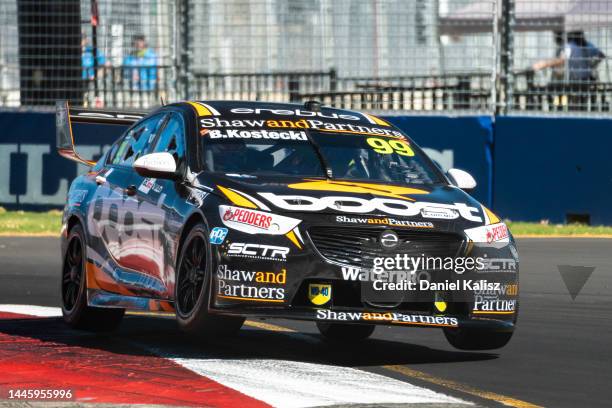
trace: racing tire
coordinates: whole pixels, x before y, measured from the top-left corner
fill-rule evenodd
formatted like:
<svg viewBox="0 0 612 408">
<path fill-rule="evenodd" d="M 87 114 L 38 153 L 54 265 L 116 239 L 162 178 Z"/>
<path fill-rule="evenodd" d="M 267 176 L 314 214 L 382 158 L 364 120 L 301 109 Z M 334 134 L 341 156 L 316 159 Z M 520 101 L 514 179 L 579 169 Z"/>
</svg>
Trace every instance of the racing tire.
<svg viewBox="0 0 612 408">
<path fill-rule="evenodd" d="M 342 342 L 361 341 L 366 339 L 372 335 L 375 329 L 375 325 L 355 324 L 332 323 L 328 322 L 317 322 L 316 324 L 319 331 L 325 340 L 336 342 Z"/>
<path fill-rule="evenodd" d="M 82 227 L 77 224 L 71 230 L 68 236 L 66 248 L 63 257 L 61 283 L 61 300 L 63 320 L 72 328 L 100 332 L 113 330 L 121 323 L 125 310 L 118 308 L 100 308 L 87 305 L 86 267 L 87 261 L 86 251 L 87 245 Z"/>
<path fill-rule="evenodd" d="M 514 332 L 501 332 L 481 329 L 461 328 L 444 328 L 444 334 L 449 343 L 454 347 L 461 350 L 489 350 L 502 348 L 509 342 Z"/>
<path fill-rule="evenodd" d="M 182 244 L 176 270 L 175 295 L 175 306 L 177 322 L 182 331 L 205 338 L 211 338 L 217 336 L 226 336 L 234 334 L 241 328 L 244 322 L 245 317 L 227 316 L 217 315 L 209 313 L 209 304 L 212 282 L 212 262 L 207 229 L 201 223 L 196 225 L 189 231 Z"/>
</svg>

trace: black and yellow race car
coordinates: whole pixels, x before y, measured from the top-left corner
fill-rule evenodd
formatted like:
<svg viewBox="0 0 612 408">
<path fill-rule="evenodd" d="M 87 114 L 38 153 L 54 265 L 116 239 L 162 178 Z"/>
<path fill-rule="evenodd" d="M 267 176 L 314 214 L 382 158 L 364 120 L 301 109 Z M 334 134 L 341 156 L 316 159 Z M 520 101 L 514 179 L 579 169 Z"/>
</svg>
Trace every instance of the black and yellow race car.
<svg viewBox="0 0 612 408">
<path fill-rule="evenodd" d="M 513 334 L 518 310 L 518 256 L 513 239 L 504 222 L 464 191 L 476 187 L 473 177 L 458 168 L 443 173 L 406 134 L 383 119 L 370 114 L 329 108 L 312 101 L 303 105 L 256 102 L 212 101 L 171 103 L 149 113 L 71 109 L 66 102 L 58 102 L 56 119 L 58 153 L 91 168 L 72 182 L 63 215 L 61 296 L 64 319 L 73 327 L 100 330 L 111 329 L 121 321 L 125 310 L 173 311 L 182 330 L 210 336 L 226 335 L 239 329 L 246 317 L 275 317 L 313 320 L 327 339 L 359 340 L 369 336 L 377 325 L 440 327 L 453 346 L 464 349 L 486 349 L 504 346 Z M 74 146 L 73 123 L 129 127 L 96 163 L 81 158 Z"/>
</svg>

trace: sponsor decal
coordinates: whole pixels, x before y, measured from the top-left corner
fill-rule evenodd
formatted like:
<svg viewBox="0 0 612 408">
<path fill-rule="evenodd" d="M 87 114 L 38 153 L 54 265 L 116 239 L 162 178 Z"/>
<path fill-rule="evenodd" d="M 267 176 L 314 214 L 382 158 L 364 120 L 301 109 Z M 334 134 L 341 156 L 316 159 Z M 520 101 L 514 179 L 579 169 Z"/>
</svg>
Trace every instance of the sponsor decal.
<svg viewBox="0 0 612 408">
<path fill-rule="evenodd" d="M 237 270 L 232 270 L 226 265 L 219 265 L 216 274 L 218 288 L 217 297 L 222 298 L 243 301 L 284 302 L 285 298 L 285 287 L 287 271 L 283 268 L 280 272 L 272 272 Z"/>
<path fill-rule="evenodd" d="M 216 118 L 205 118 L 200 120 L 200 126 L 205 129 L 221 128 L 225 129 L 236 128 L 256 128 L 272 130 L 279 129 L 307 129 L 328 132 L 350 133 L 377 136 L 384 136 L 399 139 L 405 139 L 405 136 L 400 132 L 396 130 L 373 126 L 360 124 L 331 122 L 315 119 L 285 120 L 274 119 L 264 120 L 243 120 L 239 119 L 227 120 Z M 400 150 L 400 154 L 413 155 L 412 150 L 405 145 L 400 145 L 390 146 L 382 139 L 376 139 L 380 141 L 367 142 L 373 147 L 379 149 L 383 149 L 385 153 L 390 153 L 394 150 Z M 201 133 L 201 135 L 211 135 L 212 131 Z"/>
<path fill-rule="evenodd" d="M 332 288 L 330 284 L 309 284 L 308 291 L 308 297 L 311 302 L 315 305 L 320 306 L 328 303 L 331 299 Z"/>
<path fill-rule="evenodd" d="M 322 309 L 316 311 L 316 318 L 320 320 L 345 321 L 378 322 L 385 322 L 397 324 L 422 325 L 427 326 L 454 327 L 458 326 L 458 320 L 453 317 L 439 316 L 417 315 L 408 314 L 393 312 L 338 312 L 326 309 Z"/>
<path fill-rule="evenodd" d="M 227 209 L 223 214 L 223 221 L 231 221 L 248 225 L 253 227 L 262 229 L 266 230 L 269 229 L 271 223 L 272 217 L 265 213 L 257 212 L 245 209 L 235 208 L 237 209 Z"/>
<path fill-rule="evenodd" d="M 156 183 L 156 179 L 154 178 L 145 178 L 142 182 L 138 188 L 139 191 L 145 194 L 147 194 L 152 190 L 157 193 L 161 192 L 163 188 L 162 186 Z"/>
<path fill-rule="evenodd" d="M 499 223 L 501 224 L 496 224 L 488 227 L 486 235 L 487 242 L 490 243 L 506 239 L 509 237 L 507 226 L 503 223 Z"/>
<path fill-rule="evenodd" d="M 414 285 L 419 281 L 423 279 L 429 279 L 429 274 L 424 271 L 414 272 L 397 270 L 395 271 L 384 271 L 380 272 L 363 268 L 351 267 L 341 267 L 342 277 L 344 280 L 365 282 L 369 282 L 373 283 L 378 282 L 383 282 L 407 284 L 414 290 Z"/>
<path fill-rule="evenodd" d="M 208 132 L 208 136 L 212 139 L 264 139 L 277 140 L 308 141 L 307 134 L 303 131 L 280 131 L 258 130 L 243 130 L 229 129 L 224 131 L 215 129 Z"/>
<path fill-rule="evenodd" d="M 263 197 L 274 205 L 284 210 L 297 211 L 321 212 L 327 209 L 350 213 L 367 213 L 376 211 L 398 216 L 413 216 L 418 215 L 423 208 L 429 207 L 455 210 L 464 218 L 470 221 L 477 222 L 481 222 L 483 218 L 472 213 L 478 213 L 479 209 L 474 207 L 470 207 L 463 203 L 445 204 L 425 202 L 411 202 L 402 200 L 386 198 L 375 198 L 369 199 L 345 196 L 314 197 L 298 195 L 279 195 L 272 193 L 258 193 Z"/>
<path fill-rule="evenodd" d="M 455 219 L 459 217 L 459 214 L 455 211 L 451 209 L 443 208 L 436 208 L 429 207 L 421 209 L 421 215 L 423 218 L 442 219 Z"/>
<path fill-rule="evenodd" d="M 505 243 L 509 242 L 509 232 L 504 222 L 500 223 L 467 229 L 464 231 L 468 238 L 474 242 L 483 243 L 487 243 L 500 242 Z"/>
<path fill-rule="evenodd" d="M 301 221 L 301 220 L 272 213 L 232 206 L 222 205 L 219 208 L 219 213 L 223 223 L 227 227 L 251 234 L 284 235 L 294 229 Z"/>
<path fill-rule="evenodd" d="M 474 302 L 473 313 L 478 314 L 510 314 L 515 312 L 517 300 L 515 299 L 503 299 L 507 297 L 516 297 L 518 294 L 518 284 L 515 283 L 511 284 L 508 283 L 504 284 L 500 284 L 497 288 L 493 289 L 486 288 L 474 290 Z"/>
<path fill-rule="evenodd" d="M 229 177 L 238 178 L 256 179 L 258 177 L 250 174 L 231 173 L 226 173 L 225 175 Z"/>
<path fill-rule="evenodd" d="M 384 225 L 398 227 L 423 228 L 434 228 L 434 224 L 431 222 L 416 221 L 406 220 L 400 220 L 393 218 L 364 218 L 354 217 L 340 216 L 336 216 L 336 222 L 343 223 L 363 224 L 374 225 Z"/>
<path fill-rule="evenodd" d="M 205 198 L 210 194 L 207 192 L 205 192 L 198 189 L 192 188 L 189 195 L 188 200 L 190 202 L 197 206 L 199 206 L 203 205 Z"/>
<path fill-rule="evenodd" d="M 515 312 L 516 306 L 516 299 L 506 300 L 475 300 L 474 305 L 473 313 L 478 314 L 511 314 Z"/>
<path fill-rule="evenodd" d="M 220 227 L 216 227 L 211 230 L 209 238 L 210 243 L 216 245 L 222 244 L 226 237 L 228 232 L 227 228 Z"/>
<path fill-rule="evenodd" d="M 400 240 L 398 234 L 391 230 L 385 230 L 380 234 L 379 239 L 381 246 L 386 249 L 391 249 L 396 247 L 400 244 Z"/>
<path fill-rule="evenodd" d="M 516 272 L 517 268 L 517 261 L 512 258 L 484 258 L 483 261 L 484 266 L 477 270 L 484 272 L 508 272 L 512 273 Z"/>
<path fill-rule="evenodd" d="M 126 114 L 117 112 L 104 112 L 106 113 L 98 112 L 80 112 L 75 115 L 79 117 L 102 119 L 115 119 L 132 121 L 136 121 L 143 118 L 145 116 L 143 115 Z"/>
<path fill-rule="evenodd" d="M 231 242 L 228 247 L 226 253 L 228 256 L 239 257 L 263 260 L 285 261 L 290 250 L 288 247 L 259 244 L 249 243 Z"/>
<path fill-rule="evenodd" d="M 358 121 L 362 119 L 357 115 L 345 114 L 338 114 L 334 113 L 328 114 L 324 114 L 321 112 L 315 112 L 298 109 L 293 110 L 291 109 L 268 109 L 254 108 L 256 109 L 248 108 L 234 108 L 229 111 L 236 114 L 251 114 L 258 115 L 263 113 L 281 116 L 315 117 L 334 119 L 341 119 Z"/>
<path fill-rule="evenodd" d="M 341 269 L 342 271 L 342 275 L 344 280 L 357 281 L 369 281 L 368 277 L 370 274 L 368 270 L 356 267 L 344 267 L 344 265 Z M 374 280 L 375 278 L 369 279 Z"/>
</svg>

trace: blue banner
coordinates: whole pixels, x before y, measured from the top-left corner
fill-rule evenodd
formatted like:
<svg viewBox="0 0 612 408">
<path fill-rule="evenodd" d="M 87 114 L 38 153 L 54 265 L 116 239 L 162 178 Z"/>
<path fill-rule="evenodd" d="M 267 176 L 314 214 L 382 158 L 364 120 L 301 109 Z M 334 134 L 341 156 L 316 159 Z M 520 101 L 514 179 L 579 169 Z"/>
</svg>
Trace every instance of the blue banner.
<svg viewBox="0 0 612 408">
<path fill-rule="evenodd" d="M 502 216 L 511 220 L 532 221 L 548 220 L 553 223 L 563 223 L 570 219 L 584 220 L 592 225 L 612 225 L 612 178 L 610 157 L 612 150 L 612 119 L 573 118 L 498 117 L 495 124 L 494 173 L 494 208 Z"/>
<path fill-rule="evenodd" d="M 607 156 L 612 149 L 612 120 L 578 118 L 498 117 L 494 119 L 486 116 L 461 117 L 429 116 L 389 116 L 385 117 L 413 138 L 442 169 L 460 168 L 471 173 L 479 184 L 473 192 L 474 197 L 497 212 L 501 217 L 519 221 L 548 221 L 561 224 L 569 219 L 585 220 L 594 225 L 612 224 L 612 185 Z M 0 205 L 8 209 L 41 210 L 63 207 L 70 181 L 81 171 L 86 171 L 85 167 L 62 158 L 55 152 L 55 121 L 53 112 L 1 112 L 0 120 Z M 126 128 L 122 126 L 101 126 L 87 125 L 87 132 L 83 131 L 83 125 L 75 125 L 74 132 L 79 153 L 84 157 L 97 159 Z"/>
<path fill-rule="evenodd" d="M 76 177 L 77 171 L 84 172 L 88 168 L 62 158 L 55 151 L 55 117 L 53 112 L 1 112 L 0 117 L 0 128 L 2 132 L 0 139 L 0 205 L 8 209 L 39 210 L 63 207 L 70 182 Z M 82 124 L 73 126 L 78 151 L 83 157 L 97 159 L 103 154 L 124 130 L 125 126 L 101 126 L 87 125 L 87 132 L 83 131 Z"/>
</svg>

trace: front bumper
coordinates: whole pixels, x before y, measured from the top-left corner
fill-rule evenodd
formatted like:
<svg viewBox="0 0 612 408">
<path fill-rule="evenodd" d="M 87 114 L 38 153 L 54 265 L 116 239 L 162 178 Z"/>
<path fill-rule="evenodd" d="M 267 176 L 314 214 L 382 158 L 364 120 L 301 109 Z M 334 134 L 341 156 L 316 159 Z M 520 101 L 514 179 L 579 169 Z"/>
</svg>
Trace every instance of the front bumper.
<svg viewBox="0 0 612 408">
<path fill-rule="evenodd" d="M 279 318 L 346 323 L 428 327 L 468 327 L 499 331 L 513 331 L 518 310 L 518 263 L 514 270 L 501 273 L 484 274 L 479 277 L 492 276 L 515 288 L 506 296 L 499 293 L 474 293 L 472 298 L 455 301 L 448 293 L 431 293 L 418 299 L 398 301 L 394 304 L 364 301 L 363 286 L 370 283 L 348 278 L 347 268 L 352 266 L 338 261 L 339 258 L 330 259 L 329 252 L 323 254 L 320 246 L 315 243 L 310 233 L 313 227 L 333 225 L 330 221 L 320 217 L 316 220 L 305 219 L 301 225 L 298 244 L 282 235 L 253 235 L 230 229 L 224 242 L 211 246 L 213 250 L 213 274 L 210 307 L 211 312 L 220 314 L 267 318 Z M 512 310 L 476 310 L 475 301 L 479 299 L 492 302 L 501 297 L 514 301 Z M 329 286 L 331 291 L 330 301 L 320 305 L 314 304 L 308 295 L 310 284 Z M 461 237 L 459 245 L 453 247 L 456 256 L 468 250 L 467 242 Z M 494 250 L 494 256 L 511 256 L 510 252 L 516 253 L 514 242 L 509 242 L 513 249 Z M 456 237 L 461 235 L 450 228 L 435 233 Z M 435 302 L 441 299 L 447 300 L 443 311 L 435 306 Z M 371 229 L 378 232 L 389 227 L 379 227 Z"/>
</svg>

